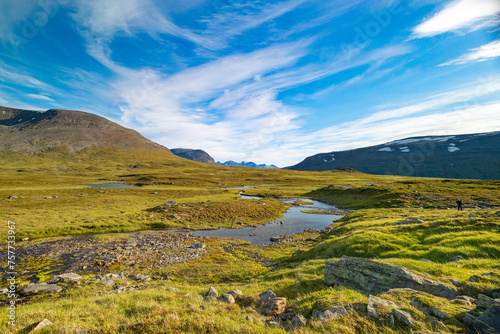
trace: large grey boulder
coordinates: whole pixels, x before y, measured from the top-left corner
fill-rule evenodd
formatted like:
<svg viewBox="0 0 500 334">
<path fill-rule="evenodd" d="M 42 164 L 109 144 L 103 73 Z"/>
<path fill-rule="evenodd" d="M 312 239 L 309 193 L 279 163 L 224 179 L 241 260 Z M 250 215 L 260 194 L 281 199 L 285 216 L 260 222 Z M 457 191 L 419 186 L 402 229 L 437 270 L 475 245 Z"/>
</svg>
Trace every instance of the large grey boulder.
<svg viewBox="0 0 500 334">
<path fill-rule="evenodd" d="M 39 284 L 35 284 L 31 285 L 24 289 L 19 293 L 22 295 L 30 295 L 42 293 L 58 293 L 62 291 L 62 288 L 54 284 L 49 284 L 41 283 Z"/>
<path fill-rule="evenodd" d="M 64 273 L 66 274 L 57 275 L 51 278 L 50 283 L 67 282 L 77 283 L 78 282 L 83 279 L 83 277 L 75 273 Z"/>
<path fill-rule="evenodd" d="M 395 288 L 410 288 L 419 291 L 426 292 L 433 295 L 450 299 L 455 298 L 458 294 L 455 287 L 449 286 L 435 280 L 430 279 L 422 275 L 403 267 L 380 263 L 367 259 L 344 256 L 338 261 L 326 260 L 325 267 L 325 284 L 330 286 L 339 285 L 346 285 L 373 294 L 379 294 Z"/>
</svg>

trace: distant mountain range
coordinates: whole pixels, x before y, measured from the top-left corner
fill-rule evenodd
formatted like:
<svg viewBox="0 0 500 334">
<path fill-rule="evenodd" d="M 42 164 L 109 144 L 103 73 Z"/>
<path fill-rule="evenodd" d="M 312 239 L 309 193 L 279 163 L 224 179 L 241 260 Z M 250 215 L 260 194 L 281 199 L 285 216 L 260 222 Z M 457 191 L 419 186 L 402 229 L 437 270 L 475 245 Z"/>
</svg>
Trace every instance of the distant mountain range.
<svg viewBox="0 0 500 334">
<path fill-rule="evenodd" d="M 345 167 L 352 168 L 365 173 L 394 175 L 451 178 L 490 179 L 500 179 L 500 132 L 491 132 L 463 135 L 435 136 L 427 136 L 407 138 L 375 146 L 344 151 L 317 154 L 309 157 L 294 166 L 287 167 L 287 169 L 310 171 L 319 171 L 339 169 Z"/>
<path fill-rule="evenodd" d="M 198 149 L 191 149 L 178 148 L 174 149 L 169 150 L 174 154 L 180 157 L 188 159 L 194 161 L 211 164 L 216 164 L 215 160 L 207 153 L 205 151 Z"/>
<path fill-rule="evenodd" d="M 280 168 L 274 165 L 258 164 L 257 164 L 253 162 L 247 162 L 243 161 L 240 163 L 231 160 L 223 163 L 221 162 L 217 162 L 218 165 L 230 166 L 239 167 L 255 168 L 260 169 L 277 169 Z"/>
</svg>

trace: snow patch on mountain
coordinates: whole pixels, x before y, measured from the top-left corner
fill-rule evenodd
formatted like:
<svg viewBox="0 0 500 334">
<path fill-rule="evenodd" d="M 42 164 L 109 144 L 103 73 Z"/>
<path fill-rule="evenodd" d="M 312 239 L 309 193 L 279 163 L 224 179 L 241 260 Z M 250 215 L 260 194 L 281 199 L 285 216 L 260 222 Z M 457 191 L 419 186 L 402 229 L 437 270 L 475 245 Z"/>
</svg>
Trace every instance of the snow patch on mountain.
<svg viewBox="0 0 500 334">
<path fill-rule="evenodd" d="M 460 148 L 456 147 L 456 144 L 452 143 L 450 143 L 447 149 L 448 149 L 449 152 L 454 152 L 460 150 Z"/>
<path fill-rule="evenodd" d="M 392 142 L 386 143 L 386 145 L 397 145 L 408 144 L 417 142 L 422 141 L 430 141 L 445 142 L 455 137 L 456 136 L 444 136 L 442 137 L 434 137 L 414 138 L 410 138 L 401 140 L 397 140 Z"/>
<path fill-rule="evenodd" d="M 381 148 L 377 151 L 387 152 L 391 152 L 394 150 L 390 147 L 383 147 L 385 148 Z"/>
<path fill-rule="evenodd" d="M 401 152 L 405 153 L 409 153 L 410 151 L 410 149 L 406 146 L 401 147 L 399 148 Z"/>
</svg>

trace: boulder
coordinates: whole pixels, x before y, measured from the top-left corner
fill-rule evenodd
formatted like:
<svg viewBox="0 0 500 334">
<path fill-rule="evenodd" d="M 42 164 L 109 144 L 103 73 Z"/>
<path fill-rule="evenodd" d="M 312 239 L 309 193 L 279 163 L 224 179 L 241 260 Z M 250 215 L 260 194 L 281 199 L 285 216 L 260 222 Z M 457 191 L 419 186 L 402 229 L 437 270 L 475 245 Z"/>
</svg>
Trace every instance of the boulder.
<svg viewBox="0 0 500 334">
<path fill-rule="evenodd" d="M 106 280 L 104 280 L 99 283 L 103 285 L 106 286 L 110 286 L 114 285 L 114 281 L 110 279 Z"/>
<path fill-rule="evenodd" d="M 347 285 L 366 292 L 374 294 L 382 293 L 395 288 L 409 288 L 449 299 L 455 298 L 458 294 L 455 287 L 449 286 L 435 280 L 429 278 L 403 267 L 380 263 L 367 259 L 344 256 L 338 261 L 326 260 L 325 267 L 325 284 L 330 286 L 339 285 Z"/>
<path fill-rule="evenodd" d="M 379 317 L 377 310 L 381 308 L 387 308 L 389 312 L 393 309 L 398 307 L 397 306 L 397 305 L 392 302 L 388 300 L 371 295 L 369 295 L 369 297 L 367 307 L 367 311 L 368 315 L 372 317 L 377 318 Z"/>
<path fill-rule="evenodd" d="M 410 314 L 404 311 L 397 309 L 393 309 L 393 312 L 395 316 L 399 321 L 403 323 L 409 327 L 413 327 L 413 320 Z"/>
<path fill-rule="evenodd" d="M 300 314 L 296 314 L 291 320 L 291 325 L 293 328 L 294 329 L 298 329 L 303 327 L 307 325 L 307 321 L 306 318 L 299 313 Z"/>
<path fill-rule="evenodd" d="M 204 293 L 204 296 L 205 300 L 214 300 L 218 297 L 218 293 L 216 289 L 214 287 L 210 286 L 209 290 Z"/>
<path fill-rule="evenodd" d="M 47 293 L 51 294 L 54 293 L 58 293 L 62 291 L 62 288 L 54 284 L 47 284 L 42 283 L 38 284 L 35 284 L 31 285 L 24 289 L 19 293 L 22 295 L 30 295 L 42 293 Z"/>
<path fill-rule="evenodd" d="M 43 329 L 48 326 L 53 324 L 50 320 L 46 319 L 43 320 L 37 323 L 35 327 L 30 331 L 30 333 L 32 332 L 39 331 Z"/>
<path fill-rule="evenodd" d="M 287 302 L 286 303 L 286 298 L 270 298 L 265 304 L 265 308 L 264 313 L 269 316 L 272 315 L 278 315 L 284 313 L 285 313 Z"/>
<path fill-rule="evenodd" d="M 269 299 L 276 298 L 276 295 L 272 290 L 268 290 L 260 294 L 259 295 L 260 301 L 266 303 Z"/>
<path fill-rule="evenodd" d="M 411 300 L 410 305 L 411 305 L 415 307 L 424 313 L 428 315 L 434 316 L 440 320 L 444 320 L 449 319 L 449 316 L 440 310 L 433 306 L 429 305 L 415 297 Z"/>
<path fill-rule="evenodd" d="M 475 302 L 477 306 L 477 307 L 482 308 L 488 309 L 493 307 L 496 306 L 500 306 L 500 300 L 491 298 L 485 295 L 481 294 L 479 294 L 478 297 Z"/>
<path fill-rule="evenodd" d="M 55 283 L 62 282 L 67 283 L 65 282 L 77 283 L 84 278 L 75 273 L 64 273 L 66 274 L 57 275 L 51 278 L 50 283 Z"/>
<path fill-rule="evenodd" d="M 232 295 L 228 293 L 222 293 L 220 297 L 218 299 L 229 304 L 233 304 L 235 303 L 235 299 L 234 299 L 233 295 Z"/>
</svg>

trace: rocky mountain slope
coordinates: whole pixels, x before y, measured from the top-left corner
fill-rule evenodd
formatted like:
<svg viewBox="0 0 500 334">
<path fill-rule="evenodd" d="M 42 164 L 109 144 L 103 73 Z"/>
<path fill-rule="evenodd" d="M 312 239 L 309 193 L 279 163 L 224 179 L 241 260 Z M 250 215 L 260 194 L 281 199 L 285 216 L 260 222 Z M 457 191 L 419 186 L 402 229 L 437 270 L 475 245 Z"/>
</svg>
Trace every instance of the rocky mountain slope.
<svg viewBox="0 0 500 334">
<path fill-rule="evenodd" d="M 98 146 L 123 148 L 128 149 L 132 148 L 149 150 L 154 149 L 161 149 L 168 152 L 168 149 L 145 138 L 137 132 L 123 127 L 100 116 L 84 112 L 68 110 L 51 109 L 46 111 L 37 111 L 16 109 L 0 106 L 0 151 L 23 151 L 28 154 L 35 154 L 57 148 L 65 147 L 69 153 L 77 152 L 86 148 Z"/>
<path fill-rule="evenodd" d="M 177 148 L 175 149 L 171 149 L 170 151 L 174 154 L 180 157 L 194 161 L 210 164 L 216 164 L 215 160 L 207 153 L 204 151 L 200 149 L 191 149 Z"/>
<path fill-rule="evenodd" d="M 353 168 L 362 172 L 374 174 L 453 178 L 482 179 L 500 179 L 500 132 L 483 133 L 462 135 L 413 137 L 374 146 L 345 151 L 316 154 L 307 158 L 298 164 L 287 168 L 296 170 L 315 171 L 332 170 L 346 167 Z"/>
<path fill-rule="evenodd" d="M 262 169 L 277 169 L 280 168 L 274 165 L 258 164 L 257 164 L 253 162 L 247 162 L 243 161 L 240 163 L 231 160 L 223 163 L 221 162 L 217 162 L 218 165 L 228 166 L 241 167 L 253 168 Z"/>
</svg>

